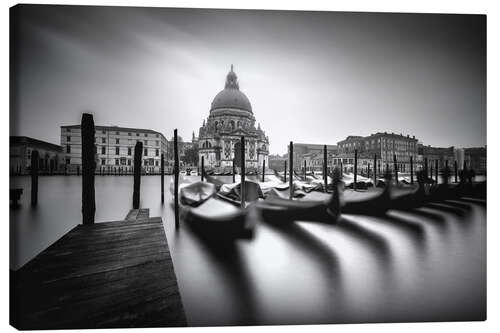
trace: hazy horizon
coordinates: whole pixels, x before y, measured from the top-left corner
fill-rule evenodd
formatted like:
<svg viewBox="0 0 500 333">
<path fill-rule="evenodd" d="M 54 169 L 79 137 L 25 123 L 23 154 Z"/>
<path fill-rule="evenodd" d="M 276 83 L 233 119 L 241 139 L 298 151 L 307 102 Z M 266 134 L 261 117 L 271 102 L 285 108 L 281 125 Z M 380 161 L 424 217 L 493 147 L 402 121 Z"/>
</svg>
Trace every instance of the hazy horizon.
<svg viewBox="0 0 500 333">
<path fill-rule="evenodd" d="M 13 88 L 18 97 L 12 102 L 10 134 L 28 136 L 60 145 L 60 126 L 79 124 L 82 112 L 93 112 L 96 125 L 147 128 L 162 132 L 168 140 L 176 127 L 185 141 L 190 141 L 208 115 L 213 97 L 224 88 L 225 77 L 232 63 L 239 80 L 240 88 L 249 98 L 257 121 L 269 137 L 271 154 L 285 154 L 288 141 L 322 144 L 334 144 L 350 135 L 367 135 L 378 132 L 393 132 L 413 136 L 426 145 L 445 147 L 486 146 L 486 15 L 454 15 L 234 10 L 35 5 L 23 5 L 17 22 L 18 33 L 13 42 Z"/>
</svg>

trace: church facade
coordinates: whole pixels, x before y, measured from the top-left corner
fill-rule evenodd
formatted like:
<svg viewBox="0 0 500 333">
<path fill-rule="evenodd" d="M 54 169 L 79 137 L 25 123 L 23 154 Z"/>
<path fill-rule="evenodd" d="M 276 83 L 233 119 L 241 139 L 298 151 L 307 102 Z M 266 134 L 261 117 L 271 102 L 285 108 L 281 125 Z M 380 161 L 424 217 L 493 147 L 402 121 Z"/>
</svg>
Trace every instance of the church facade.
<svg viewBox="0 0 500 333">
<path fill-rule="evenodd" d="M 204 158 L 205 167 L 212 168 L 225 168 L 232 167 L 234 159 L 237 167 L 240 161 L 240 144 L 241 136 L 245 136 L 246 160 L 246 167 L 261 168 L 264 160 L 268 166 L 269 145 L 269 141 L 259 124 L 255 128 L 255 119 L 250 102 L 246 95 L 240 91 L 237 76 L 231 64 L 231 70 L 227 75 L 224 89 L 217 94 L 213 100 L 208 118 L 203 123 L 199 130 L 198 141 L 199 161 L 200 165 L 202 157 Z"/>
</svg>

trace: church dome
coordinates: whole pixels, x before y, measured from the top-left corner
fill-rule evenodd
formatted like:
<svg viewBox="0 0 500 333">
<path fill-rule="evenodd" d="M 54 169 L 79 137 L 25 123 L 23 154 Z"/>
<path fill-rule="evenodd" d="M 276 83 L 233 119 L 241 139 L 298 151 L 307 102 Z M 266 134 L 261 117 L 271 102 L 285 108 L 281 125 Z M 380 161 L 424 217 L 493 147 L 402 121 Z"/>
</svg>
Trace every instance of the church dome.
<svg viewBox="0 0 500 333">
<path fill-rule="evenodd" d="M 231 70 L 227 75 L 226 80 L 225 89 L 219 92 L 215 97 L 211 105 L 211 111 L 213 110 L 227 108 L 234 108 L 243 110 L 248 111 L 252 113 L 251 105 L 249 100 L 245 94 L 239 90 L 239 86 L 236 74 L 233 70 L 233 66 L 231 64 Z"/>
</svg>

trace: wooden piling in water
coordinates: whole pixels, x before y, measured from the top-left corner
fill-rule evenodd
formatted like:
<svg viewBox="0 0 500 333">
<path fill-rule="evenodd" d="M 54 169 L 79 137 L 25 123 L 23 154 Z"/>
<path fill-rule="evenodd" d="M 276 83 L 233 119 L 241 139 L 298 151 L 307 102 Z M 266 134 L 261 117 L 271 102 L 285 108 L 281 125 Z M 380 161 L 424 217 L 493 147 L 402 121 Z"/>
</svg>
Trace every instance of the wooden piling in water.
<svg viewBox="0 0 500 333">
<path fill-rule="evenodd" d="M 306 179 L 306 160 L 304 160 L 304 168 L 303 172 L 304 182 Z"/>
<path fill-rule="evenodd" d="M 428 161 L 427 157 L 425 158 L 424 159 L 424 171 L 425 177 L 423 178 L 427 179 L 428 177 Z"/>
<path fill-rule="evenodd" d="M 284 181 L 286 184 L 287 178 L 287 162 L 285 159 L 284 164 Z"/>
<path fill-rule="evenodd" d="M 232 182 L 235 183 L 235 178 L 236 168 L 235 164 L 236 160 L 237 159 L 233 158 L 232 169 Z"/>
<path fill-rule="evenodd" d="M 201 161 L 201 181 L 204 181 L 204 157 L 202 154 Z"/>
<path fill-rule="evenodd" d="M 446 179 L 444 179 L 445 184 L 448 184 L 449 180 L 450 171 L 449 169 L 448 160 L 445 160 L 445 171 L 443 175 Z"/>
<path fill-rule="evenodd" d="M 327 190 L 328 181 L 327 162 L 327 145 L 324 145 L 323 150 L 323 169 L 324 187 L 324 191 L 326 194 Z"/>
<path fill-rule="evenodd" d="M 31 153 L 31 172 L 30 170 L 31 176 L 31 206 L 36 206 L 38 201 L 38 172 L 39 154 L 37 150 L 33 150 Z"/>
<path fill-rule="evenodd" d="M 175 222 L 175 227 L 178 228 L 179 226 L 179 196 L 178 198 L 179 192 L 179 163 L 178 146 L 178 142 L 177 129 L 174 129 L 174 200 Z M 202 178 L 203 176 L 204 171 L 203 168 L 203 164 L 202 166 Z M 204 160 L 202 155 L 202 165 Z"/>
<path fill-rule="evenodd" d="M 371 172 L 370 167 L 370 163 L 368 163 L 367 168 L 367 177 L 369 180 L 370 176 L 370 170 Z"/>
<path fill-rule="evenodd" d="M 137 141 L 135 146 L 134 153 L 134 173 L 133 196 L 133 209 L 139 209 L 140 203 L 140 195 L 141 173 L 142 157 L 143 145 L 141 141 Z"/>
<path fill-rule="evenodd" d="M 373 183 L 375 188 L 377 185 L 377 156 L 378 155 L 374 154 L 374 167 L 373 165 L 374 171 L 373 173 L 374 177 L 373 176 L 374 180 Z"/>
<path fill-rule="evenodd" d="M 456 160 L 454 162 L 454 175 L 455 183 L 459 182 L 458 181 L 458 164 Z"/>
<path fill-rule="evenodd" d="M 433 167 L 431 162 L 430 169 L 430 178 L 432 181 L 433 177 L 432 179 L 433 175 Z"/>
<path fill-rule="evenodd" d="M 161 175 L 161 202 L 163 205 L 164 201 L 164 155 L 162 152 L 161 157 L 160 171 Z"/>
<path fill-rule="evenodd" d="M 439 166 L 438 162 L 440 161 L 436 160 L 435 161 L 435 176 L 436 184 L 438 184 L 438 164 Z"/>
<path fill-rule="evenodd" d="M 81 120 L 82 158 L 82 224 L 93 224 L 95 219 L 95 143 L 95 128 L 92 114 L 84 113 Z"/>
<path fill-rule="evenodd" d="M 262 176 L 262 182 L 266 181 L 265 180 L 265 165 L 266 167 L 265 158 L 263 161 Z"/>
<path fill-rule="evenodd" d="M 294 142 L 290 141 L 289 148 L 289 199 L 292 200 L 293 198 L 293 154 L 293 143 Z"/>
<path fill-rule="evenodd" d="M 413 156 L 410 156 L 410 182 L 413 186 L 414 183 L 413 172 Z"/>
<path fill-rule="evenodd" d="M 241 151 L 241 180 L 240 185 L 241 191 L 240 195 L 241 199 L 241 208 L 245 208 L 245 162 L 246 164 L 245 155 L 245 140 L 244 136 L 241 136 L 241 143 L 240 147 Z"/>
<path fill-rule="evenodd" d="M 358 156 L 358 152 L 356 148 L 354 151 L 354 178 L 353 189 L 356 190 L 357 188 L 357 172 Z"/>
<path fill-rule="evenodd" d="M 397 159 L 396 154 L 393 154 L 394 171 L 395 179 L 395 183 L 398 184 L 398 170 Z"/>
</svg>

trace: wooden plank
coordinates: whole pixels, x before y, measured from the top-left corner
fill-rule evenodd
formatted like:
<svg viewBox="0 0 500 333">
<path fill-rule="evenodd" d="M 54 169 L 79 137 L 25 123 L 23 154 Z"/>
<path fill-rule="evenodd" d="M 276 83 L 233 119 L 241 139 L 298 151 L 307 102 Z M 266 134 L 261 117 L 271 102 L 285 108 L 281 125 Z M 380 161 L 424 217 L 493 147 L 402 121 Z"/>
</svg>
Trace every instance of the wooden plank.
<svg viewBox="0 0 500 333">
<path fill-rule="evenodd" d="M 76 227 L 16 272 L 12 272 L 11 295 L 11 324 L 19 329 L 56 329 L 179 326 L 186 326 L 186 321 L 170 253 L 161 218 L 143 218 L 150 210 L 136 210 L 131 220 L 108 222 Z"/>
</svg>

